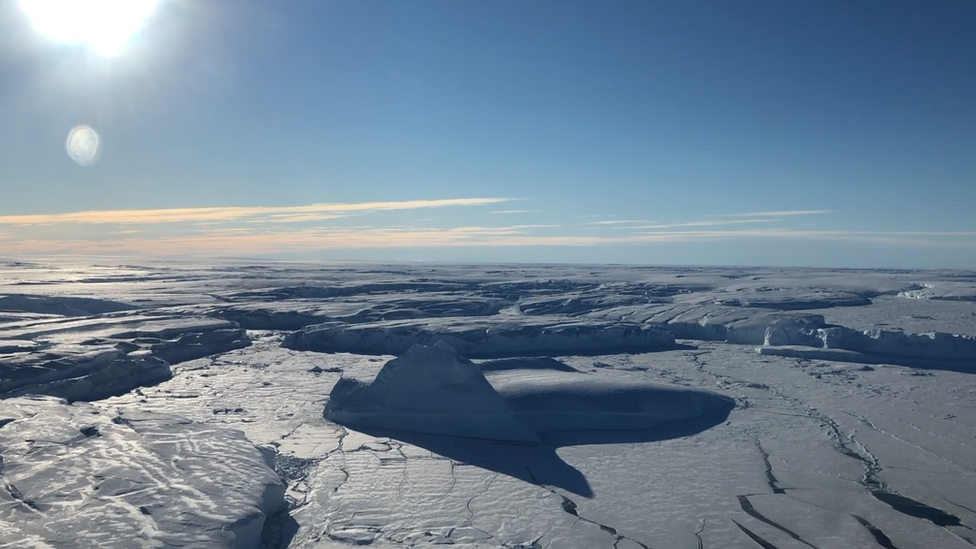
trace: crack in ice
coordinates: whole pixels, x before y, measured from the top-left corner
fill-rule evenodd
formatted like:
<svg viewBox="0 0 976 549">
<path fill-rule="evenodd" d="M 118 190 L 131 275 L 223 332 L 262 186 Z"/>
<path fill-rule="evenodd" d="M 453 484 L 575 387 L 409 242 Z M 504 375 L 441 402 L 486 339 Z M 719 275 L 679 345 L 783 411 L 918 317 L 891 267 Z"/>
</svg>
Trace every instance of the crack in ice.
<svg viewBox="0 0 976 549">
<path fill-rule="evenodd" d="M 644 549 L 653 549 L 648 545 L 643 543 L 635 539 L 618 533 L 616 528 L 606 525 L 579 515 L 576 502 L 546 485 L 539 482 L 529 467 L 525 467 L 529 476 L 533 483 L 561 499 L 561 506 L 563 511 L 571 515 L 584 522 L 594 525 L 615 538 L 613 545 L 614 549 L 617 549 L 619 545 L 622 541 L 630 541 L 638 545 Z"/>
<path fill-rule="evenodd" d="M 704 516 L 701 520 L 701 524 L 699 528 L 693 533 L 697 539 L 698 549 L 704 549 L 703 540 L 701 535 L 704 531 L 706 524 L 706 519 Z"/>
<path fill-rule="evenodd" d="M 757 511 L 752 504 L 746 495 L 741 495 L 737 497 L 741 508 L 744 512 L 760 521 L 769 525 L 785 533 L 792 538 L 814 549 L 818 548 L 806 541 L 800 536 L 791 530 L 773 521 Z"/>
</svg>

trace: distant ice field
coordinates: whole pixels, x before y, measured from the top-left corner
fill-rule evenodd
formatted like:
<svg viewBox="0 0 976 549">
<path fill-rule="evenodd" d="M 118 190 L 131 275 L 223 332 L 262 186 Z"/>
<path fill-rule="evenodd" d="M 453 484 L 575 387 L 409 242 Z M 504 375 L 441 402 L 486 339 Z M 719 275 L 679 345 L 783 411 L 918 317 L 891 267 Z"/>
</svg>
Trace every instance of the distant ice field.
<svg viewBox="0 0 976 549">
<path fill-rule="evenodd" d="M 343 547 L 611 548 L 965 548 L 976 544 L 976 273 L 956 272 L 594 266 L 267 263 L 100 265 L 0 261 L 0 548 L 193 547 L 329 549 Z"/>
</svg>

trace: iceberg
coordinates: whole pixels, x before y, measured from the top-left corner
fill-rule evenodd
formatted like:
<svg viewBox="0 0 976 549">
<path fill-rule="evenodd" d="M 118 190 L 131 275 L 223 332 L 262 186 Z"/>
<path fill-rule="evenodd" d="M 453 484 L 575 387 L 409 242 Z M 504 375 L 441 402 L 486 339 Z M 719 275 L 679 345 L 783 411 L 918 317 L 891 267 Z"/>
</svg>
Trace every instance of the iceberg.
<svg viewBox="0 0 976 549">
<path fill-rule="evenodd" d="M 550 432 L 644 430 L 670 423 L 697 419 L 712 413 L 730 411 L 735 405 L 733 399 L 710 391 L 541 368 L 488 370 L 488 374 L 441 341 L 430 347 L 415 345 L 400 357 L 387 362 L 371 382 L 343 378 L 334 386 L 324 413 L 327 419 L 359 429 L 411 432 L 524 443 L 538 443 Z"/>
</svg>

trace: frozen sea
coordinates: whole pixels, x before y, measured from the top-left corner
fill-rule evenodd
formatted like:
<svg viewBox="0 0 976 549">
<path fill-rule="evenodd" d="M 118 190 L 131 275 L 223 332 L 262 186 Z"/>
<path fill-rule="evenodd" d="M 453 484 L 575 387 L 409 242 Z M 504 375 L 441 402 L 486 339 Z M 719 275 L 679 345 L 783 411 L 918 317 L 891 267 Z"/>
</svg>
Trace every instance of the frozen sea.
<svg viewBox="0 0 976 549">
<path fill-rule="evenodd" d="M 326 549 L 365 545 L 376 547 L 699 549 L 706 548 L 964 548 L 976 545 L 976 272 L 629 266 L 237 263 L 108 264 L 0 262 L 0 548 L 133 548 Z"/>
</svg>

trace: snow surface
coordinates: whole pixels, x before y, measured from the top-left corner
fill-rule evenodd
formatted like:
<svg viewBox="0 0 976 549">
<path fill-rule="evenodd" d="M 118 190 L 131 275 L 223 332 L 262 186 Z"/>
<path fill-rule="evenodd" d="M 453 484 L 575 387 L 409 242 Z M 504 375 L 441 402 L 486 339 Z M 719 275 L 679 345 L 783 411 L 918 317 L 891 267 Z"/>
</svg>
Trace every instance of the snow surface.
<svg viewBox="0 0 976 549">
<path fill-rule="evenodd" d="M 326 549 L 369 543 L 371 547 L 584 548 L 749 548 L 764 547 L 965 548 L 976 544 L 976 357 L 971 346 L 976 333 L 976 272 L 510 265 L 229 264 L 101 265 L 0 262 L 0 547 L 154 547 L 143 535 L 175 540 L 165 547 L 235 547 Z M 521 425 L 542 442 L 521 443 L 341 425 L 324 417 L 332 395 L 371 390 L 384 365 L 417 343 L 431 346 L 438 341 L 475 352 L 462 380 L 485 380 Z M 648 420 L 720 399 L 729 395 L 736 408 L 641 429 Z M 425 407 L 444 408 L 445 380 L 434 378 Z M 390 403 L 412 394 L 385 390 Z M 103 497 L 119 482 L 119 497 Z M 24 396 L 34 392 L 69 400 Z"/>
<path fill-rule="evenodd" d="M 192 547 L 206 539 L 206 546 L 245 549 L 258 548 L 265 519 L 285 506 L 283 483 L 266 463 L 263 455 L 238 431 L 219 429 L 177 417 L 122 409 L 113 414 L 87 404 L 68 405 L 66 401 L 50 397 L 11 398 L 0 402 L 0 447 L 4 489 L 0 491 L 0 546 L 78 548 Z"/>
<path fill-rule="evenodd" d="M 61 317 L 39 319 L 31 315 L 0 323 L 0 395 L 46 394 L 73 400 L 95 400 L 127 392 L 137 387 L 156 384 L 171 377 L 170 365 L 246 346 L 249 342 L 246 333 L 232 322 L 210 318 L 152 314 L 111 315 L 115 308 L 90 305 L 104 302 L 96 299 L 70 300 L 66 303 L 86 303 L 90 309 L 103 311 L 78 320 L 78 308 L 65 309 Z M 47 298 L 44 302 L 52 303 L 66 298 Z M 31 306 L 39 300 L 28 300 Z"/>
<path fill-rule="evenodd" d="M 590 374 L 543 371 L 510 371 L 491 374 L 488 378 L 492 385 L 516 412 L 520 419 L 537 433 L 578 431 L 602 431 L 645 430 L 669 423 L 698 419 L 710 414 L 721 415 L 723 419 L 734 406 L 734 399 L 713 392 L 701 389 L 626 379 L 618 379 Z"/>
</svg>

